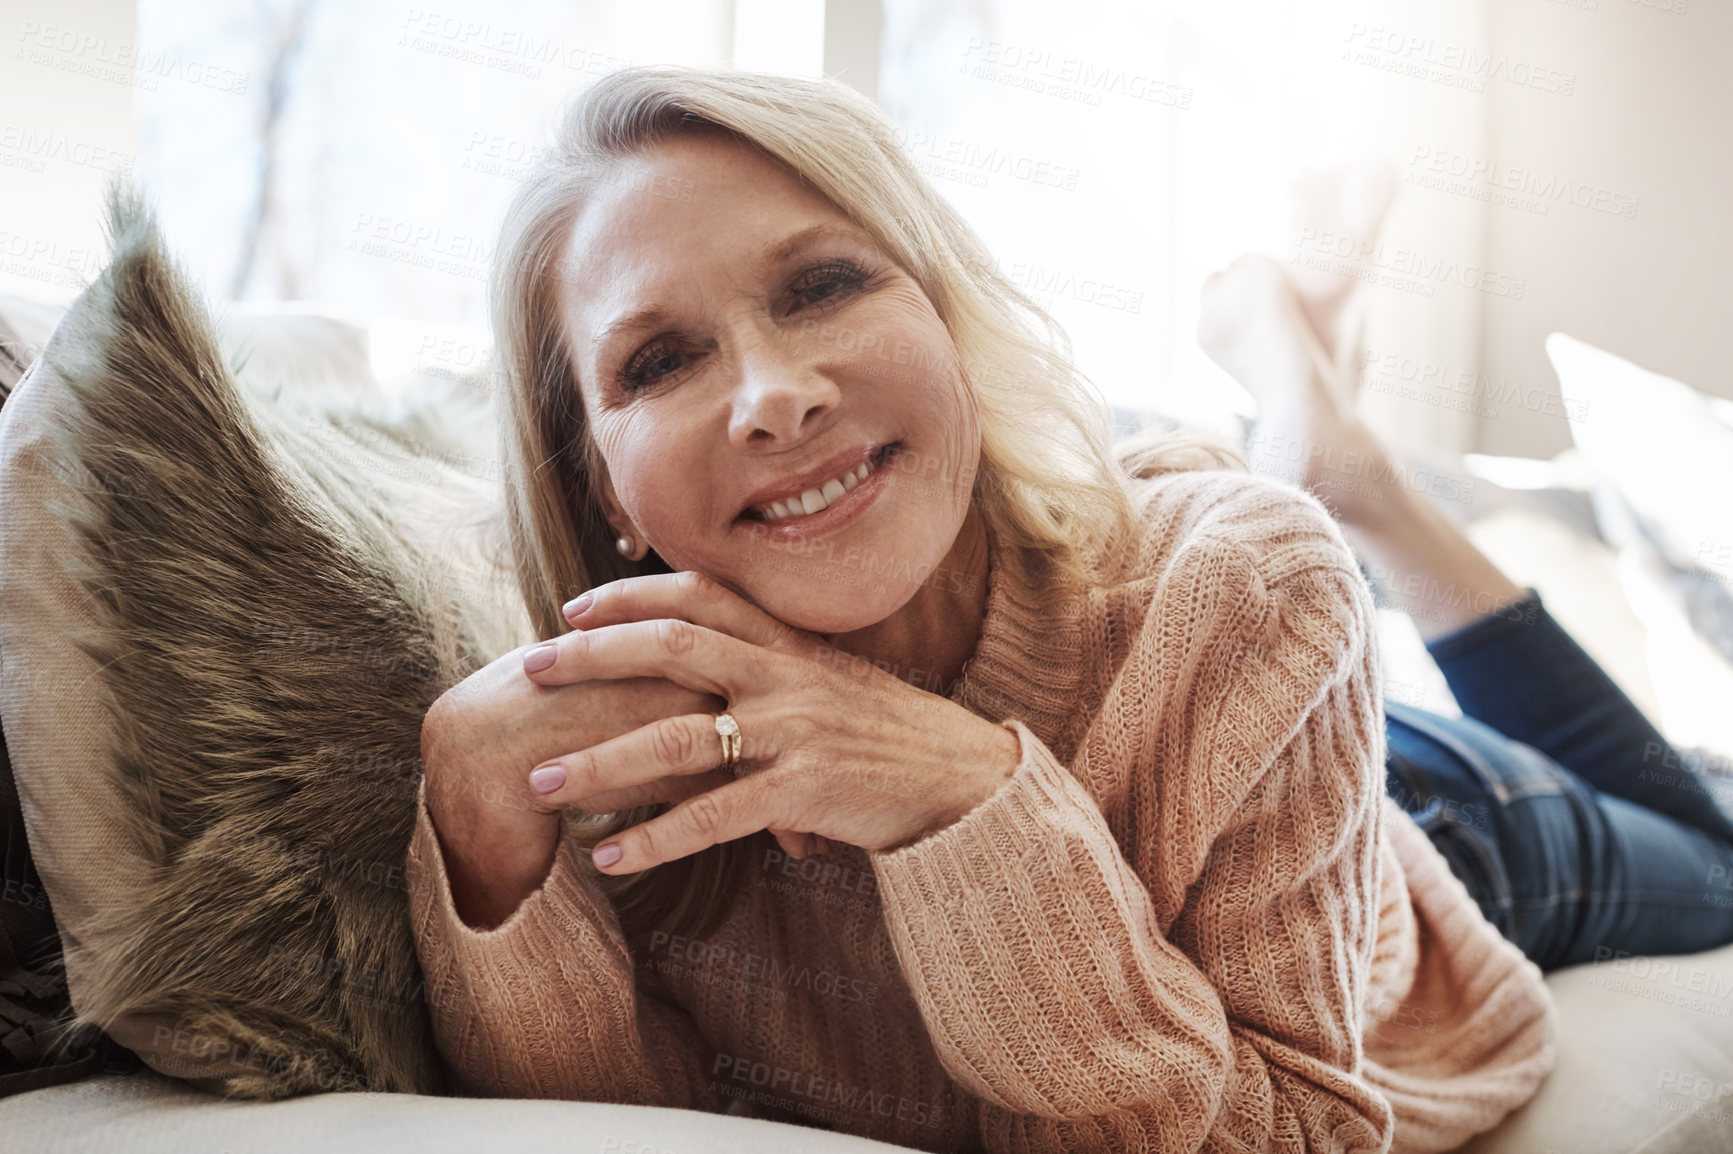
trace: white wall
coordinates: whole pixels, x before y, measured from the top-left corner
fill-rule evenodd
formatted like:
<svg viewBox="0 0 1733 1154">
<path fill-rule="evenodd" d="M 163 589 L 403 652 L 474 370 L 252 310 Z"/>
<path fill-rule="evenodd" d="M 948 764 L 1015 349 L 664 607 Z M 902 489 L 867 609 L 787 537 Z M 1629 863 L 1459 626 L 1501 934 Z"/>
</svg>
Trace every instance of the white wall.
<svg viewBox="0 0 1733 1154">
<path fill-rule="evenodd" d="M 1284 180 L 1299 164 L 1366 153 L 1389 157 L 1405 179 L 1379 258 L 1394 267 L 1411 255 L 1522 284 L 1521 297 L 1439 280 L 1424 291 L 1369 285 L 1372 348 L 1431 370 L 1439 381 L 1419 390 L 1376 378 L 1363 401 L 1376 425 L 1400 444 L 1547 457 L 1570 440 L 1542 341 L 1559 329 L 1710 392 L 1733 397 L 1733 379 L 1717 346 L 1733 295 L 1724 265 L 1733 243 L 1727 191 L 1733 184 L 1733 1 L 1713 0 L 1104 0 L 1062 8 L 1013 0 L 949 9 L 896 0 L 512 0 L 486 9 L 488 36 L 531 29 L 596 65 L 520 76 L 451 54 L 443 32 L 407 27 L 406 7 L 372 1 L 316 6 L 302 76 L 284 124 L 281 213 L 246 296 L 302 295 L 365 311 L 482 322 L 480 264 L 451 276 L 347 247 L 363 220 L 414 221 L 449 237 L 488 239 L 516 165 L 483 154 L 541 138 L 563 94 L 619 61 L 721 63 L 738 55 L 741 29 L 789 4 L 823 16 L 822 33 L 807 29 L 798 51 L 882 100 L 934 182 L 976 222 L 1006 266 L 1135 287 L 1136 311 L 1056 299 L 1086 369 L 1111 395 L 1206 423 L 1248 403 L 1194 347 L 1195 299 L 1203 274 L 1251 245 L 1288 260 L 1302 249 L 1281 214 Z M 215 297 L 226 293 L 257 162 L 243 147 L 266 80 L 257 27 L 273 3 L 193 10 L 175 0 L 146 0 L 141 29 L 131 0 L 7 0 L 0 12 L 0 291 L 66 299 L 102 265 L 100 192 L 113 171 L 133 164 L 162 203 L 171 244 Z M 1123 72 L 1183 101 L 1133 101 L 1111 92 L 1099 106 L 965 74 L 994 40 L 1031 54 Z M 1067 177 L 1058 183 L 967 171 L 972 158 L 1007 158 Z M 1503 71 L 1476 88 L 1462 53 Z M 782 43 L 748 37 L 751 57 Z M 1516 204 L 1487 200 L 1512 184 Z"/>
<path fill-rule="evenodd" d="M 1733 310 L 1733 7 L 1727 0 L 1500 0 L 1489 5 L 1494 45 L 1513 59 L 1543 61 L 1576 75 L 1568 98 L 1500 85 L 1487 104 L 1490 158 L 1503 168 L 1499 180 L 1540 189 L 1571 189 L 1538 213 L 1531 204 L 1485 208 L 1487 264 L 1522 273 L 1529 286 L 1521 301 L 1491 298 L 1482 301 L 1482 368 L 1491 381 L 1542 387 L 1552 404 L 1501 406 L 1497 418 L 1481 419 L 1477 440 L 1483 452 L 1545 457 L 1569 444 L 1569 424 L 1556 405 L 1556 381 L 1541 347 L 1548 332 L 1559 330 L 1707 392 L 1733 398 L 1733 360 L 1726 335 Z"/>
<path fill-rule="evenodd" d="M 9 0 L 0 7 L 0 258 L 0 291 L 66 302 L 104 265 L 106 252 L 101 231 L 102 190 L 115 170 L 131 168 L 134 149 L 131 112 L 134 85 L 185 84 L 185 78 L 143 68 L 134 58 L 135 29 L 132 0 Z"/>
</svg>

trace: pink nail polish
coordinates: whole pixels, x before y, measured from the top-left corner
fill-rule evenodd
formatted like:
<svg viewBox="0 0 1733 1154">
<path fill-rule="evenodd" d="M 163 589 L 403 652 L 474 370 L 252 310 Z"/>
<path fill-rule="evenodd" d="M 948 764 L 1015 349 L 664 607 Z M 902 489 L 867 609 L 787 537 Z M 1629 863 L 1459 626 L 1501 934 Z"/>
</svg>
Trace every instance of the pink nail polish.
<svg viewBox="0 0 1733 1154">
<path fill-rule="evenodd" d="M 593 853 L 593 862 L 599 868 L 607 868 L 619 862 L 623 856 L 623 851 L 618 844 L 609 844 L 597 847 Z"/>
<path fill-rule="evenodd" d="M 534 673 L 545 669 L 554 664 L 557 658 L 557 651 L 554 645 L 540 645 L 528 651 L 523 660 L 523 668 L 526 673 Z"/>
<path fill-rule="evenodd" d="M 593 593 L 586 592 L 569 602 L 563 607 L 563 614 L 569 619 L 580 615 L 589 608 L 593 600 Z"/>
<path fill-rule="evenodd" d="M 566 781 L 566 772 L 561 765 L 539 767 L 528 776 L 532 789 L 541 794 L 552 792 L 562 787 Z"/>
</svg>

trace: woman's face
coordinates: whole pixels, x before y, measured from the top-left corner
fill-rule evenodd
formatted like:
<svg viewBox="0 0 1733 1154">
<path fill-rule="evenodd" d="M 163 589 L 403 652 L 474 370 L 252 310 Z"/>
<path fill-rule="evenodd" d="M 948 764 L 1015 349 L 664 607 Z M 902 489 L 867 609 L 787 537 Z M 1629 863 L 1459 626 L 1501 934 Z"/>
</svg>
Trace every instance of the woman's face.
<svg viewBox="0 0 1733 1154">
<path fill-rule="evenodd" d="M 831 203 L 773 160 L 729 137 L 681 136 L 624 162 L 580 212 L 569 240 L 563 284 L 566 330 L 591 430 L 607 466 L 606 503 L 615 528 L 647 541 L 673 569 L 704 572 L 792 626 L 839 634 L 880 622 L 906 603 L 944 561 L 966 516 L 980 448 L 979 428 L 950 334 L 919 285 Z"/>
</svg>

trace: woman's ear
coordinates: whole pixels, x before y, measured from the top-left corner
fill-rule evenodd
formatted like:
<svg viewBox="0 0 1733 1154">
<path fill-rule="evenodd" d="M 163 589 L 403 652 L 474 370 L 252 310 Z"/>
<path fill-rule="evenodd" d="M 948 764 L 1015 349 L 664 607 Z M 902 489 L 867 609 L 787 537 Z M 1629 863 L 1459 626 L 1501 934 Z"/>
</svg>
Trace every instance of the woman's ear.
<svg viewBox="0 0 1733 1154">
<path fill-rule="evenodd" d="M 616 534 L 616 549 L 628 560 L 640 562 L 649 551 L 648 543 L 621 507 L 613 488 L 611 478 L 604 476 L 600 496 L 600 505 L 605 518 Z"/>
</svg>

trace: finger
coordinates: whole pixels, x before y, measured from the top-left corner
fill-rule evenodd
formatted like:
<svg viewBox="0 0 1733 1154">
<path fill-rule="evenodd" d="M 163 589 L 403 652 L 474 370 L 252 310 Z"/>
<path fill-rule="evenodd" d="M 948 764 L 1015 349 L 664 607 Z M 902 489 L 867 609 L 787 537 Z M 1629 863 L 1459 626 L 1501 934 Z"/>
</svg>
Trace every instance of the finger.
<svg viewBox="0 0 1733 1154">
<path fill-rule="evenodd" d="M 614 813 L 653 803 L 677 803 L 697 794 L 731 782 L 734 778 L 730 772 L 721 768 L 693 777 L 672 776 L 641 786 L 633 787 L 586 799 L 580 808 L 587 812 L 599 814 Z M 773 835 L 785 854 L 792 859 L 801 860 L 815 853 L 822 853 L 829 845 L 818 835 L 789 830 L 772 829 L 768 831 Z"/>
<path fill-rule="evenodd" d="M 593 814 L 615 813 L 641 806 L 664 803 L 675 804 L 699 793 L 725 785 L 734 780 L 734 775 L 725 769 L 717 768 L 706 773 L 695 775 L 672 775 L 641 785 L 635 785 L 591 796 L 572 807 Z"/>
<path fill-rule="evenodd" d="M 795 860 L 801 860 L 809 856 L 811 835 L 794 831 L 772 829 L 771 832 L 786 856 Z"/>
<path fill-rule="evenodd" d="M 712 716 L 704 714 L 664 718 L 591 747 L 546 761 L 529 773 L 529 786 L 543 805 L 577 808 L 592 812 L 613 812 L 612 797 L 620 791 L 648 787 L 667 777 L 703 775 L 717 770 L 725 758 Z M 771 751 L 759 736 L 748 739 L 743 730 L 741 761 L 764 759 Z M 729 781 L 734 775 L 723 769 Z"/>
<path fill-rule="evenodd" d="M 749 835 L 772 824 L 778 816 L 772 809 L 774 797 L 764 788 L 763 778 L 747 777 L 688 799 L 664 814 L 604 840 L 591 854 L 598 869 L 609 874 L 633 873 L 688 856 L 708 847 Z"/>
<path fill-rule="evenodd" d="M 525 675 L 539 685 L 554 686 L 589 680 L 612 680 L 643 676 L 664 678 L 687 688 L 733 700 L 740 685 L 766 686 L 769 672 L 764 660 L 768 650 L 721 632 L 678 618 L 657 618 L 570 632 L 527 650 L 523 658 Z"/>
<path fill-rule="evenodd" d="M 566 604 L 566 618 L 575 628 L 587 630 L 601 625 L 668 617 L 681 618 L 753 644 L 771 648 L 787 648 L 820 640 L 816 636 L 791 627 L 707 575 L 693 571 L 628 578 L 605 584 Z M 591 600 L 581 606 L 586 595 Z"/>
</svg>

